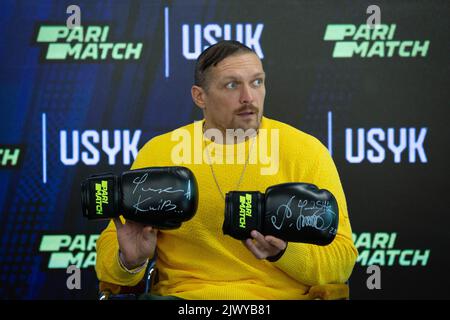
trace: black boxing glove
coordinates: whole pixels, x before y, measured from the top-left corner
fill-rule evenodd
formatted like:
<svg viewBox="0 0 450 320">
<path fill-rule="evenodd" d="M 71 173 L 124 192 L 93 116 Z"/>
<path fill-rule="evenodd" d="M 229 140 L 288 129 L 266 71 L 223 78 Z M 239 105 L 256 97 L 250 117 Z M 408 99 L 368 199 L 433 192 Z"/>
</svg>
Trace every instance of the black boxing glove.
<svg viewBox="0 0 450 320">
<path fill-rule="evenodd" d="M 338 225 L 338 205 L 334 196 L 328 191 L 324 189 L 318 189 L 316 185 L 305 183 L 284 183 L 267 188 L 265 194 L 256 191 L 233 191 L 226 194 L 225 205 L 225 217 L 223 225 L 223 233 L 240 240 L 251 238 L 250 233 L 254 229 L 265 235 L 271 235 L 286 241 L 306 243 L 321 245 L 329 245 L 335 237 Z"/>
<path fill-rule="evenodd" d="M 188 168 L 176 166 L 172 167 L 153 167 L 123 172 L 120 176 L 109 174 L 93 175 L 81 183 L 82 212 L 84 216 L 91 220 L 99 220 L 115 218 L 122 214 L 125 219 L 134 221 L 153 226 L 159 229 L 174 229 L 180 227 L 181 223 L 192 218 L 196 212 L 198 204 L 198 188 L 196 180 L 193 174 Z"/>
</svg>

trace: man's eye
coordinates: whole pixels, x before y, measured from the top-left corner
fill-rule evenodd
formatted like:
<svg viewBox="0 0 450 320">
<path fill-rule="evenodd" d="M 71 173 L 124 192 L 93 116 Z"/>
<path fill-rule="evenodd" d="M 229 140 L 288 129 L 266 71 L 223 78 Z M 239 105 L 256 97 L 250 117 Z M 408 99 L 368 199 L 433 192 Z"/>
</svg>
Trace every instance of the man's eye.
<svg viewBox="0 0 450 320">
<path fill-rule="evenodd" d="M 263 84 L 263 80 L 261 79 L 256 79 L 255 81 L 254 79 L 253 85 L 259 87 L 257 86 L 261 86 Z"/>
<path fill-rule="evenodd" d="M 237 87 L 237 84 L 235 82 L 231 82 L 227 84 L 226 83 L 226 88 L 229 89 L 233 89 Z"/>
</svg>

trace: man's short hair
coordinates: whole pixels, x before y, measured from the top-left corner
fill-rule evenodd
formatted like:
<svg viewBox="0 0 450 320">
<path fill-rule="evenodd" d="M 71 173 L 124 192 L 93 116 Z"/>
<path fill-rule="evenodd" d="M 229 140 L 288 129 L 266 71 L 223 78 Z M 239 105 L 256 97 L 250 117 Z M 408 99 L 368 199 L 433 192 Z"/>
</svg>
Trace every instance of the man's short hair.
<svg viewBox="0 0 450 320">
<path fill-rule="evenodd" d="M 237 41 L 231 40 L 223 40 L 211 46 L 202 52 L 197 59 L 195 67 L 194 84 L 203 88 L 207 90 L 207 83 L 206 79 L 208 71 L 211 66 L 216 66 L 220 62 L 226 58 L 233 55 L 245 53 L 252 53 L 256 54 L 253 50 L 241 43 Z"/>
</svg>

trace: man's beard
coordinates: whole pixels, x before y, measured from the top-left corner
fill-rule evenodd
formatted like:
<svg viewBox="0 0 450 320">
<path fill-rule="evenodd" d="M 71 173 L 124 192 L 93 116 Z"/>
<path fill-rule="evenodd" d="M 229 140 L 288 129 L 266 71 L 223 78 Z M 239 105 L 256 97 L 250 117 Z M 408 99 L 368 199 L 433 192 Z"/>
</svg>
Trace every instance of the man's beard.
<svg viewBox="0 0 450 320">
<path fill-rule="evenodd" d="M 262 115 L 259 111 L 259 109 L 252 105 L 244 105 L 234 113 L 238 117 L 243 113 L 250 112 L 253 114 L 254 120 L 249 123 L 244 124 L 240 123 L 236 123 L 235 126 L 226 132 L 227 139 L 233 139 L 235 143 L 239 143 L 244 141 L 257 135 L 261 123 Z"/>
</svg>

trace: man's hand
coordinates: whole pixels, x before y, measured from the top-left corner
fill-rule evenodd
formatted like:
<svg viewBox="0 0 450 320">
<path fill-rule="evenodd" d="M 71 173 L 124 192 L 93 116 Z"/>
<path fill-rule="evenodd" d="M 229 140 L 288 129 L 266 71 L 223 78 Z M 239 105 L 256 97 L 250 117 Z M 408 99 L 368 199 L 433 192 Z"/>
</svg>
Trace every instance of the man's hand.
<svg viewBox="0 0 450 320">
<path fill-rule="evenodd" d="M 260 259 L 264 259 L 278 255 L 281 252 L 286 249 L 287 243 L 283 240 L 269 235 L 264 237 L 260 232 L 254 230 L 250 233 L 253 239 L 246 239 L 243 244 L 253 253 L 256 258 Z"/>
<path fill-rule="evenodd" d="M 149 258 L 153 257 L 156 248 L 157 230 L 152 227 L 128 220 L 123 225 L 119 218 L 115 218 L 114 221 L 117 231 L 117 235 L 122 262 L 126 268 L 131 269 L 141 265 Z"/>
</svg>

